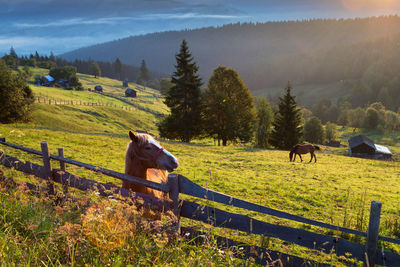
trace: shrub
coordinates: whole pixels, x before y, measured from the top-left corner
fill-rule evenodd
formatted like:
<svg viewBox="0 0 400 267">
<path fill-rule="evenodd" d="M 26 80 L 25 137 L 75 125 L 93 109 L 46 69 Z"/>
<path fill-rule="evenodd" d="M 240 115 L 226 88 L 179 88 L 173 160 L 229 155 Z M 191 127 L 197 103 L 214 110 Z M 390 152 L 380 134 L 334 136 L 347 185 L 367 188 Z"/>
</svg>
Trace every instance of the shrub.
<svg viewBox="0 0 400 267">
<path fill-rule="evenodd" d="M 30 109 L 30 105 L 34 102 L 33 94 L 31 89 L 20 75 L 16 75 L 11 72 L 3 61 L 0 58 L 0 123 L 9 123 L 22 120 L 27 120 Z"/>
<path fill-rule="evenodd" d="M 304 136 L 305 140 L 312 143 L 316 143 L 320 144 L 323 143 L 325 134 L 324 132 L 324 128 L 323 127 L 320 119 L 316 117 L 313 117 L 305 123 L 304 130 Z"/>
<path fill-rule="evenodd" d="M 334 141 L 337 137 L 337 132 L 336 128 L 337 128 L 336 124 L 329 122 L 326 125 L 325 130 L 326 134 L 326 139 L 329 141 Z"/>
</svg>

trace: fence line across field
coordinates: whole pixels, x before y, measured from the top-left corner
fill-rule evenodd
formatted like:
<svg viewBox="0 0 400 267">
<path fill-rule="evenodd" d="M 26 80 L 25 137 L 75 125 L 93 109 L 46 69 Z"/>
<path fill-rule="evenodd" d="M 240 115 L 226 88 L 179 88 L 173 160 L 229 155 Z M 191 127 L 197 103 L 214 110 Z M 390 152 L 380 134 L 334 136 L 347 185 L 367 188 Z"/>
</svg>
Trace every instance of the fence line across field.
<svg viewBox="0 0 400 267">
<path fill-rule="evenodd" d="M 131 111 L 139 109 L 135 107 L 122 106 L 118 106 L 118 105 L 101 102 L 88 102 L 79 100 L 73 100 L 55 99 L 43 97 L 38 97 L 35 99 L 35 103 L 41 103 L 51 105 L 68 105 L 89 106 L 104 106 L 108 107 L 119 108 L 125 110 L 129 110 Z"/>
<path fill-rule="evenodd" d="M 400 240 L 379 235 L 379 226 L 381 203 L 373 201 L 371 204 L 370 219 L 367 233 L 321 222 L 256 204 L 200 186 L 183 176 L 175 174 L 170 174 L 168 183 L 161 184 L 134 177 L 121 173 L 73 160 L 64 157 L 64 151 L 59 148 L 59 156 L 51 155 L 48 151 L 48 146 L 46 142 L 41 142 L 42 152 L 6 142 L 4 138 L 0 138 L 0 144 L 4 145 L 43 157 L 44 167 L 30 163 L 9 165 L 18 168 L 22 171 L 26 170 L 42 178 L 47 178 L 49 192 L 54 192 L 54 186 L 52 180 L 62 183 L 66 192 L 65 186 L 69 185 L 82 190 L 100 184 L 104 187 L 111 186 L 99 183 L 69 174 L 70 181 L 65 173 L 65 163 L 78 166 L 116 178 L 168 193 L 173 203 L 171 204 L 175 214 L 179 216 L 211 224 L 215 226 L 238 230 L 250 233 L 273 237 L 312 249 L 316 249 L 329 254 L 334 248 L 337 255 L 346 257 L 349 252 L 354 258 L 366 262 L 372 267 L 375 263 L 390 266 L 400 262 L 400 255 L 381 249 L 377 249 L 377 240 L 400 244 Z M 366 237 L 366 245 L 356 244 L 341 238 L 316 233 L 292 227 L 270 224 L 244 215 L 232 213 L 184 200 L 179 200 L 179 193 L 243 209 L 257 212 L 281 218 L 364 237 Z M 52 170 L 50 160 L 60 161 L 60 170 Z M 118 187 L 112 187 L 127 195 L 127 190 L 125 191 Z M 144 197 L 150 201 L 159 202 L 150 198 Z M 20 160 L 10 157 L 15 162 Z"/>
</svg>

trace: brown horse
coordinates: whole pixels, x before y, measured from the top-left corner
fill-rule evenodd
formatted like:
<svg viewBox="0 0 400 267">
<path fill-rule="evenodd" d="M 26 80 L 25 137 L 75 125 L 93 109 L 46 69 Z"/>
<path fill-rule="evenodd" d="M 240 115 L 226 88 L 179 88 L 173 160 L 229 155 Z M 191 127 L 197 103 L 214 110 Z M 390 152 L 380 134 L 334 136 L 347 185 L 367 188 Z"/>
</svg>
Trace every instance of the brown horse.
<svg viewBox="0 0 400 267">
<path fill-rule="evenodd" d="M 129 131 L 129 136 L 131 140 L 127 147 L 125 161 L 125 173 L 132 176 L 159 183 L 168 181 L 167 171 L 171 172 L 179 166 L 178 159 L 162 147 L 151 135 L 135 133 Z M 165 194 L 163 192 L 139 185 L 127 181 L 123 181 L 122 188 L 131 189 L 134 191 L 154 196 L 163 199 Z"/>
<path fill-rule="evenodd" d="M 308 162 L 311 162 L 314 157 L 314 162 L 318 161 L 316 159 L 316 157 L 314 151 L 318 150 L 319 151 L 322 149 L 318 146 L 315 146 L 311 144 L 297 144 L 299 145 L 295 145 L 290 151 L 289 156 L 290 161 L 292 161 L 292 157 L 293 159 L 293 163 L 295 161 L 296 155 L 299 155 L 301 162 L 303 161 L 301 155 L 302 154 L 310 153 L 311 157 L 310 161 Z M 294 154 L 294 158 L 293 158 L 293 154 Z"/>
</svg>

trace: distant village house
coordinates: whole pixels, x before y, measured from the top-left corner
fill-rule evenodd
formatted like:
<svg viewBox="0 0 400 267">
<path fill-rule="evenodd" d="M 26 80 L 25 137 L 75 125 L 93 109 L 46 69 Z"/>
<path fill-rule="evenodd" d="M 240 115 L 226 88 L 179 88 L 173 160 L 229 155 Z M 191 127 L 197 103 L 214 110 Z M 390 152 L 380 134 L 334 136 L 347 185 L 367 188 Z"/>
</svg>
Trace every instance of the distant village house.
<svg viewBox="0 0 400 267">
<path fill-rule="evenodd" d="M 102 86 L 98 85 L 94 87 L 94 91 L 97 92 L 103 92 L 103 90 Z"/>
<path fill-rule="evenodd" d="M 393 155 L 390 150 L 386 147 L 381 145 L 374 144 L 374 142 L 370 139 L 363 135 L 360 135 L 353 137 L 348 140 L 349 144 L 349 156 L 365 158 L 378 159 L 388 160 L 392 159 L 392 155 Z"/>
<path fill-rule="evenodd" d="M 127 90 L 126 88 L 125 95 L 127 97 L 131 97 L 135 98 L 137 96 L 137 92 L 134 90 L 130 88 L 128 88 Z"/>
<path fill-rule="evenodd" d="M 36 82 L 37 85 L 46 86 L 50 86 L 54 85 L 55 81 L 55 80 L 52 76 L 48 75 L 44 75 L 46 76 L 41 76 Z"/>
</svg>

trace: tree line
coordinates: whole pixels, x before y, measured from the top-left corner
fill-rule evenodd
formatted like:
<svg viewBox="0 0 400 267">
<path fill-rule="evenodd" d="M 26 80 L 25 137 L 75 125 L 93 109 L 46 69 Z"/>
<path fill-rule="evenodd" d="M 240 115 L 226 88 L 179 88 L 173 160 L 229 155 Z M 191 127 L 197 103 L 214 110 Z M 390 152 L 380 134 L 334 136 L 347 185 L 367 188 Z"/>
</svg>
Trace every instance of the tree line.
<svg viewBox="0 0 400 267">
<path fill-rule="evenodd" d="M 291 93 L 291 84 L 286 85 L 285 95 L 281 97 L 278 109 L 274 114 L 270 103 L 265 97 L 255 100 L 249 89 L 244 83 L 236 70 L 222 66 L 215 68 L 204 90 L 201 91 L 202 81 L 198 73 L 199 69 L 188 47 L 186 40 L 182 40 L 179 52 L 176 56 L 176 70 L 171 77 L 171 86 L 166 92 L 165 104 L 170 108 L 171 113 L 160 122 L 159 127 L 160 137 L 188 142 L 196 138 L 212 137 L 225 147 L 228 142 L 238 142 L 247 143 L 255 138 L 256 146 L 261 147 L 266 147 L 270 145 L 283 149 L 288 149 L 302 140 L 303 133 L 301 112 L 296 103 L 295 98 Z"/>
<path fill-rule="evenodd" d="M 65 54 L 65 58 L 85 58 L 94 57 L 98 60 L 110 61 L 123 56 L 127 63 L 133 64 L 145 58 L 148 64 L 165 73 L 172 73 L 174 58 L 171 52 L 174 47 L 178 47 L 181 40 L 185 39 L 191 43 L 191 49 L 196 57 L 201 68 L 198 72 L 202 78 L 207 79 L 218 64 L 234 67 L 249 87 L 256 90 L 280 86 L 287 82 L 287 76 L 291 79 L 293 85 L 305 84 L 331 83 L 346 79 L 360 79 L 371 64 L 380 61 L 381 55 L 394 55 L 393 61 L 395 64 L 398 53 L 395 45 L 399 41 L 393 40 L 399 32 L 400 24 L 400 16 L 384 16 L 380 17 L 345 19 L 320 19 L 258 23 L 240 23 L 230 24 L 219 27 L 209 27 L 200 29 L 164 32 L 130 37 L 76 50 Z M 394 53 L 389 52 L 389 43 L 393 43 Z M 394 64 L 388 69 L 398 67 Z M 203 45 L 206 39 L 208 45 Z"/>
<path fill-rule="evenodd" d="M 31 54 L 28 56 L 18 56 L 14 48 L 12 46 L 9 53 L 4 55 L 2 58 L 7 66 L 12 69 L 18 70 L 18 66 L 37 67 L 43 68 L 51 70 L 60 67 L 70 66 L 75 67 L 75 72 L 92 75 L 96 77 L 101 76 L 115 79 L 132 81 L 142 85 L 151 87 L 160 90 L 160 81 L 163 75 L 157 72 L 149 70 L 144 59 L 140 62 L 140 67 L 125 64 L 124 65 L 118 57 L 112 62 L 95 61 L 91 59 L 85 60 L 76 59 L 71 62 L 60 57 L 56 57 L 51 51 L 50 56 L 46 55 L 40 55 L 36 50 L 35 54 Z"/>
</svg>

